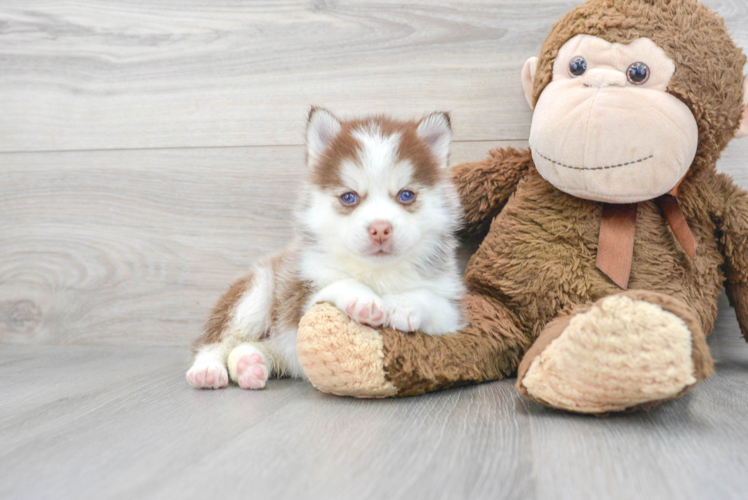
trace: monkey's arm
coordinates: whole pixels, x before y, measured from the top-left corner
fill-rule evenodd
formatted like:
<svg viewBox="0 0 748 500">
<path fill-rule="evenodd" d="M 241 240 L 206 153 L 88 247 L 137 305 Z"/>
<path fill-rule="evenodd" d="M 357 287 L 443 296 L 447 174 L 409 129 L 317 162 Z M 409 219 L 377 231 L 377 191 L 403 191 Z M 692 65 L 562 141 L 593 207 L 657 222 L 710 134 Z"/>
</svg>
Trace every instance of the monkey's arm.
<svg viewBox="0 0 748 500">
<path fill-rule="evenodd" d="M 531 154 L 529 150 L 519 150 L 512 148 L 492 149 L 486 159 L 480 161 L 464 163 L 451 168 L 453 179 L 461 198 L 464 207 L 465 217 L 465 225 L 463 231 L 468 236 L 477 236 L 486 233 L 494 217 L 499 213 L 514 191 L 519 182 L 533 165 Z"/>
<path fill-rule="evenodd" d="M 716 177 L 720 207 L 716 214 L 722 234 L 721 238 L 722 248 L 725 257 L 727 277 L 726 291 L 731 304 L 735 308 L 740 328 L 743 335 L 748 342 L 748 193 L 734 184 L 730 177 L 719 173 Z"/>
</svg>

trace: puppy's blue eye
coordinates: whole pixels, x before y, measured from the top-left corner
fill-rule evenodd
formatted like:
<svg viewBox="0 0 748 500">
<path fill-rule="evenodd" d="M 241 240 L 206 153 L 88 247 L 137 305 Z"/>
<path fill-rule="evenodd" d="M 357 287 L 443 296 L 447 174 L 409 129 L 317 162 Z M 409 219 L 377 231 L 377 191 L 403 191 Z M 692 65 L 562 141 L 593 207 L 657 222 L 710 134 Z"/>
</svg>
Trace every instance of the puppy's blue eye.
<svg viewBox="0 0 748 500">
<path fill-rule="evenodd" d="M 340 197 L 340 198 L 343 204 L 347 205 L 351 205 L 355 204 L 358 200 L 358 196 L 354 193 L 352 192 L 348 192 L 344 194 Z"/>
<path fill-rule="evenodd" d="M 400 202 L 404 203 L 408 203 L 412 202 L 415 198 L 415 193 L 409 190 L 404 190 L 399 193 L 398 198 Z"/>
</svg>

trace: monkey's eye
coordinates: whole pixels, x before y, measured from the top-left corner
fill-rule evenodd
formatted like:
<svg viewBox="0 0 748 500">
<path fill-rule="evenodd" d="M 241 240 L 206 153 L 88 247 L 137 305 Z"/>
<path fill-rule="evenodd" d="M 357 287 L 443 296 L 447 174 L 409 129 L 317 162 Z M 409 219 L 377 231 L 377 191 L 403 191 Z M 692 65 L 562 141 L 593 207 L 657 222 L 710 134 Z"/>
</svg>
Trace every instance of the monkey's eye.
<svg viewBox="0 0 748 500">
<path fill-rule="evenodd" d="M 398 200 L 402 203 L 407 204 L 412 203 L 415 199 L 416 196 L 415 193 L 409 190 L 402 190 L 398 195 Z"/>
<path fill-rule="evenodd" d="M 650 71 L 649 67 L 645 64 L 641 62 L 637 62 L 629 66 L 627 73 L 627 77 L 629 82 L 636 85 L 641 85 L 647 81 L 650 75 Z"/>
<path fill-rule="evenodd" d="M 579 56 L 571 60 L 569 67 L 569 71 L 572 76 L 577 77 L 582 75 L 586 72 L 587 66 L 586 60 L 583 57 Z"/>
<path fill-rule="evenodd" d="M 340 199 L 343 204 L 349 206 L 356 204 L 358 200 L 358 196 L 354 193 L 352 192 L 348 192 L 340 196 Z"/>
</svg>

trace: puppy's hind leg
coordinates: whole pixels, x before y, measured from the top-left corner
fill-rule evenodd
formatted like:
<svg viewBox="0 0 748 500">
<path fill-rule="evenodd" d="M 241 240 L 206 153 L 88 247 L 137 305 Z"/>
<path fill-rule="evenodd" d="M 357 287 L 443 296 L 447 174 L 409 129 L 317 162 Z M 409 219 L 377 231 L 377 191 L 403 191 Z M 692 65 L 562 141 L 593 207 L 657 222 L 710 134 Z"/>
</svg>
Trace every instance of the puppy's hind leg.
<svg viewBox="0 0 748 500">
<path fill-rule="evenodd" d="M 238 384 L 242 389 L 263 389 L 270 376 L 277 377 L 290 377 L 302 379 L 306 378 L 299 362 L 296 350 L 297 328 L 277 331 L 269 338 L 258 341 L 242 343 L 232 349 L 228 357 L 228 368 L 231 380 Z"/>
<path fill-rule="evenodd" d="M 237 384 L 243 389 L 260 389 L 264 388 L 268 379 L 274 368 L 275 362 L 269 351 L 267 344 L 262 342 L 246 342 L 239 345 L 232 350 L 228 357 L 228 369 L 231 380 Z"/>
<path fill-rule="evenodd" d="M 225 387 L 229 379 L 227 364 L 228 357 L 234 348 L 245 342 L 259 340 L 269 327 L 269 318 L 274 292 L 274 274 L 272 266 L 266 263 L 256 265 L 250 274 L 235 282 L 217 303 L 205 327 L 203 335 L 195 341 L 193 347 L 195 354 L 194 362 L 186 375 L 188 382 L 195 387 L 215 389 Z"/>
</svg>

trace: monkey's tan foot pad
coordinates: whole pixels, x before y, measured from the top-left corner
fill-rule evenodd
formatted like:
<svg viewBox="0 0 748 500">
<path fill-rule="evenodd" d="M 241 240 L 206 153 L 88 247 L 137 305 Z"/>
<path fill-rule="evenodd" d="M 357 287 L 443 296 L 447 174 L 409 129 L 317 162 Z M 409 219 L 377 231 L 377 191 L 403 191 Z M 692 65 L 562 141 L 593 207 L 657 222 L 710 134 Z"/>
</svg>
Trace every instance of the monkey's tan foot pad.
<svg viewBox="0 0 748 500">
<path fill-rule="evenodd" d="M 358 324 L 332 305 L 324 303 L 316 306 L 302 317 L 299 327 L 297 341 L 297 352 L 300 363 L 306 375 L 315 388 L 323 392 L 343 396 L 350 396 L 362 398 L 381 398 L 395 396 L 398 391 L 385 377 L 383 345 L 382 339 L 377 330 Z"/>
<path fill-rule="evenodd" d="M 549 406 L 574 412 L 597 414 L 647 408 L 666 400 L 679 397 L 713 372 L 713 364 L 700 324 L 692 310 L 682 301 L 658 293 L 635 291 L 606 297 L 591 305 L 579 307 L 567 316 L 557 318 L 548 325 L 523 360 L 518 371 L 517 387 L 524 395 Z"/>
</svg>

